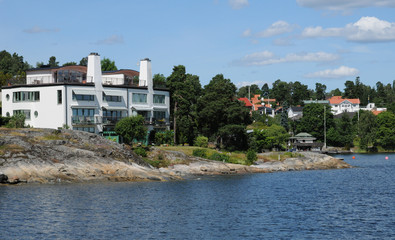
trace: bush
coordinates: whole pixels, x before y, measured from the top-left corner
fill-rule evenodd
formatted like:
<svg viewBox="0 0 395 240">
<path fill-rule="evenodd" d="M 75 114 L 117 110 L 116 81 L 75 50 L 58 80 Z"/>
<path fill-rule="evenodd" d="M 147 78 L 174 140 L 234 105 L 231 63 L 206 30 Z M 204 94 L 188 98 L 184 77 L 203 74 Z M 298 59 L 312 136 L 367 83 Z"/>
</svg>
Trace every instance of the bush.
<svg viewBox="0 0 395 240">
<path fill-rule="evenodd" d="M 207 148 L 208 146 L 208 138 L 203 136 L 198 136 L 195 140 L 194 145 L 200 147 Z"/>
<path fill-rule="evenodd" d="M 6 127 L 11 128 L 21 128 L 25 127 L 25 118 L 26 118 L 24 114 L 17 114 L 12 116 L 6 126 Z"/>
<path fill-rule="evenodd" d="M 0 126 L 4 126 L 8 124 L 11 118 L 12 117 L 4 117 L 0 116 Z"/>
<path fill-rule="evenodd" d="M 257 154 L 254 150 L 250 149 L 250 151 L 249 149 L 246 155 L 247 159 L 247 163 L 250 164 L 251 164 L 257 160 Z"/>
<path fill-rule="evenodd" d="M 205 149 L 194 149 L 193 152 L 193 156 L 204 158 L 208 157 L 207 156 L 207 150 Z"/>
<path fill-rule="evenodd" d="M 213 153 L 210 157 L 211 160 L 213 160 L 227 162 L 230 160 L 230 157 L 224 154 L 217 153 Z"/>
<path fill-rule="evenodd" d="M 143 148 L 137 148 L 133 151 L 138 155 L 143 157 L 147 157 L 147 154 L 145 149 Z"/>
</svg>

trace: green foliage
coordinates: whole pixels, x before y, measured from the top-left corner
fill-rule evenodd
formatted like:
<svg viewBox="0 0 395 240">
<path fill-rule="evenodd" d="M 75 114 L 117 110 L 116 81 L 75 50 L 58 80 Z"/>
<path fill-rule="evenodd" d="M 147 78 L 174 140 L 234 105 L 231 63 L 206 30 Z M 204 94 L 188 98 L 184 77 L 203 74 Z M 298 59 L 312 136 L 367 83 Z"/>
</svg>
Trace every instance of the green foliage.
<svg viewBox="0 0 395 240">
<path fill-rule="evenodd" d="M 6 117 L 0 116 L 0 126 L 6 126 L 9 122 L 11 119 L 11 117 Z"/>
<path fill-rule="evenodd" d="M 155 144 L 157 145 L 166 144 L 173 145 L 174 143 L 174 132 L 169 130 L 167 130 L 163 132 L 156 132 L 155 135 Z"/>
<path fill-rule="evenodd" d="M 193 145 L 193 141 L 198 134 L 198 122 L 196 121 L 197 117 L 196 104 L 201 92 L 201 87 L 199 77 L 195 75 L 187 74 L 184 66 L 180 65 L 174 67 L 171 75 L 166 80 L 166 84 L 170 91 L 171 97 L 170 107 L 171 115 L 174 124 L 173 127 L 176 137 L 176 143 L 188 143 L 189 145 Z"/>
<path fill-rule="evenodd" d="M 24 114 L 16 114 L 15 116 L 14 114 L 8 122 L 6 126 L 6 127 L 11 128 L 21 128 L 25 127 L 25 118 L 26 118 Z"/>
<path fill-rule="evenodd" d="M 377 130 L 376 117 L 372 112 L 368 111 L 361 111 L 360 114 L 360 119 L 358 123 L 358 134 L 360 138 L 360 148 L 363 149 L 367 150 L 372 147 L 376 144 L 376 132 Z"/>
<path fill-rule="evenodd" d="M 166 77 L 162 74 L 155 74 L 153 77 L 153 83 L 154 87 L 166 87 Z"/>
<path fill-rule="evenodd" d="M 67 62 L 62 65 L 63 66 L 74 66 L 78 64 L 75 62 Z"/>
<path fill-rule="evenodd" d="M 87 66 L 88 58 L 86 57 L 84 57 L 80 60 L 79 65 L 82 66 Z"/>
<path fill-rule="evenodd" d="M 109 59 L 104 57 L 101 61 L 101 67 L 102 71 L 114 71 L 118 70 L 116 66 L 114 61 L 112 61 Z"/>
<path fill-rule="evenodd" d="M 241 102 L 236 99 L 236 87 L 229 79 L 225 79 L 221 73 L 212 79 L 209 84 L 204 87 L 203 95 L 199 98 L 197 103 L 198 111 L 198 120 L 201 133 L 210 138 L 216 138 L 222 134 L 221 138 L 226 137 L 224 134 L 230 136 L 229 134 L 226 134 L 227 129 L 222 129 L 223 128 L 228 125 L 239 125 L 243 127 L 251 123 L 251 118 L 248 109 Z M 219 133 L 220 128 L 223 132 Z"/>
<path fill-rule="evenodd" d="M 251 164 L 257 160 L 257 154 L 255 150 L 251 149 L 249 149 L 246 154 L 247 162 L 249 164 Z"/>
<path fill-rule="evenodd" d="M 49 59 L 48 63 L 49 67 L 57 67 L 59 66 L 59 62 L 56 61 L 56 57 L 55 56 L 51 56 Z"/>
<path fill-rule="evenodd" d="M 207 150 L 205 149 L 194 149 L 193 152 L 193 156 L 204 158 L 207 158 Z"/>
<path fill-rule="evenodd" d="M 248 140 L 245 126 L 242 125 L 230 124 L 221 128 L 218 132 L 220 148 L 223 148 L 229 150 L 229 151 L 244 150 L 248 148 Z"/>
<path fill-rule="evenodd" d="M 347 149 L 349 149 L 353 144 L 354 135 L 354 131 L 353 126 L 351 120 L 348 116 L 349 115 L 344 114 L 340 119 L 335 119 L 334 123 L 336 124 L 333 127 L 329 128 L 327 132 L 327 139 L 328 145 L 338 147 L 343 147 Z"/>
<path fill-rule="evenodd" d="M 376 138 L 378 142 L 378 145 L 382 147 L 386 150 L 394 150 L 395 148 L 395 114 L 391 112 L 386 111 L 381 113 L 377 116 L 377 127 Z"/>
<path fill-rule="evenodd" d="M 195 141 L 194 144 L 196 146 L 206 148 L 208 147 L 208 138 L 204 136 L 198 136 Z"/>
<path fill-rule="evenodd" d="M 265 149 L 279 148 L 282 149 L 289 137 L 289 135 L 283 127 L 278 125 L 273 125 L 271 126 L 266 126 L 261 129 L 254 129 L 253 136 L 251 140 L 250 138 L 250 147 L 259 152 L 261 152 Z"/>
<path fill-rule="evenodd" d="M 331 109 L 329 105 L 324 105 L 316 103 L 312 103 L 305 106 L 303 110 L 303 117 L 297 125 L 297 129 L 295 130 L 299 133 L 302 132 L 306 132 L 316 137 L 318 141 L 324 142 L 324 119 L 326 122 L 326 129 L 328 130 L 334 126 L 333 114 L 331 113 Z M 324 111 L 325 113 L 325 119 L 324 116 Z"/>
<path fill-rule="evenodd" d="M 230 159 L 231 158 L 227 155 L 215 152 L 216 153 L 211 154 L 209 158 L 209 159 L 217 161 L 228 162 Z"/>
<path fill-rule="evenodd" d="M 147 153 L 145 149 L 140 147 L 135 149 L 134 148 L 134 152 L 138 155 L 143 157 L 147 157 Z"/>
<path fill-rule="evenodd" d="M 139 139 L 143 138 L 146 134 L 146 128 L 144 125 L 144 118 L 140 115 L 136 115 L 138 116 L 133 116 L 124 118 L 119 121 L 116 125 L 115 128 L 115 132 L 119 135 L 123 137 L 124 141 L 128 144 L 132 144 L 133 139 Z"/>
<path fill-rule="evenodd" d="M 252 97 L 257 94 L 261 95 L 263 90 L 259 89 L 258 85 L 254 84 L 250 85 L 252 86 L 244 86 L 238 89 L 237 94 L 237 98 L 247 97 Z"/>
</svg>

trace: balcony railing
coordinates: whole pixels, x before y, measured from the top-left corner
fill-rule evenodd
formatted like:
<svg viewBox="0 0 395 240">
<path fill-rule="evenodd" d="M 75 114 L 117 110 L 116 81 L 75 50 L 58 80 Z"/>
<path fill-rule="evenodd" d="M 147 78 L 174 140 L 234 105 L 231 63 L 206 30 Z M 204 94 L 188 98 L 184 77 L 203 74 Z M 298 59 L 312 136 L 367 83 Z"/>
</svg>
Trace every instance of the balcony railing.
<svg viewBox="0 0 395 240">
<path fill-rule="evenodd" d="M 106 117 L 102 117 L 102 124 L 107 125 L 115 125 L 118 121 L 122 119 L 122 117 L 108 117 L 104 116 Z"/>
<path fill-rule="evenodd" d="M 94 116 L 72 116 L 72 124 L 75 125 L 92 125 L 100 123 L 99 118 Z"/>
</svg>

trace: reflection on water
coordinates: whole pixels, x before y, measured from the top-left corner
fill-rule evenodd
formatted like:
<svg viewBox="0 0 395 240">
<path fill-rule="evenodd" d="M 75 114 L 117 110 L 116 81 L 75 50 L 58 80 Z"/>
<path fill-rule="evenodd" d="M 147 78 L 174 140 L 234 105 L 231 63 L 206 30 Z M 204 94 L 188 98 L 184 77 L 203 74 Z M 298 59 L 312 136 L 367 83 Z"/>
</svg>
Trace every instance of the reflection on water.
<svg viewBox="0 0 395 240">
<path fill-rule="evenodd" d="M 344 155 L 345 161 L 359 167 L 351 169 L 316 171 L 286 172 L 237 176 L 209 177 L 199 180 L 168 182 L 138 183 L 104 183 L 40 185 L 0 186 L 0 239 L 166 239 L 260 239 L 265 238 L 306 239 L 371 239 L 395 239 L 395 155 L 356 155 L 356 159 L 352 160 L 352 155 Z M 389 156 L 389 160 L 385 160 L 385 156 Z"/>
</svg>

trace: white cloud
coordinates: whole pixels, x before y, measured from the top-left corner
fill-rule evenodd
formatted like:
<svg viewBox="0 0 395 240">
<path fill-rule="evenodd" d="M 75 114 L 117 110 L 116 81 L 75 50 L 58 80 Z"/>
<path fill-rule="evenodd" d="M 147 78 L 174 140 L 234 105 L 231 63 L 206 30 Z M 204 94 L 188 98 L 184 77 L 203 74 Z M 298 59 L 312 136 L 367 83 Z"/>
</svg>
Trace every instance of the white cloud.
<svg viewBox="0 0 395 240">
<path fill-rule="evenodd" d="M 270 27 L 263 31 L 257 34 L 258 37 L 262 37 L 262 38 L 274 36 L 279 35 L 290 32 L 292 32 L 295 27 L 295 25 L 291 25 L 288 23 L 284 21 L 278 21 L 274 23 L 270 26 Z"/>
<path fill-rule="evenodd" d="M 340 28 L 327 28 L 325 29 L 319 26 L 317 27 L 309 27 L 304 29 L 302 33 L 302 37 L 345 37 L 348 41 L 359 42 L 374 42 L 395 41 L 395 23 L 388 22 L 374 17 L 363 17 L 356 22 L 348 24 L 344 27 Z"/>
<path fill-rule="evenodd" d="M 34 26 L 34 27 L 27 29 L 23 30 L 23 32 L 33 34 L 40 33 L 53 32 L 57 32 L 60 30 L 58 29 L 45 29 L 38 26 Z"/>
<path fill-rule="evenodd" d="M 105 39 L 97 41 L 96 44 L 103 45 L 109 45 L 120 44 L 124 43 L 123 37 L 121 36 L 115 35 L 113 35 Z"/>
<path fill-rule="evenodd" d="M 363 8 L 370 7 L 395 7 L 395 1 L 391 0 L 335 0 L 296 0 L 296 2 L 300 5 L 304 7 L 308 7 L 318 9 L 322 9 L 334 11 L 345 11 L 349 9 Z"/>
<path fill-rule="evenodd" d="M 229 2 L 230 6 L 234 9 L 240 9 L 249 5 L 249 4 L 248 0 L 229 0 Z"/>
<path fill-rule="evenodd" d="M 359 70 L 355 68 L 351 68 L 346 66 L 342 66 L 336 69 L 329 69 L 312 73 L 306 74 L 305 77 L 310 78 L 321 78 L 332 79 L 346 77 L 354 76 L 358 75 L 359 71 Z"/>
<path fill-rule="evenodd" d="M 243 37 L 247 37 L 251 36 L 251 30 L 250 29 L 246 29 L 242 34 Z"/>
<path fill-rule="evenodd" d="M 255 84 L 256 86 L 257 84 L 260 89 L 262 85 L 263 86 L 266 82 L 267 83 L 266 81 L 258 80 L 256 81 L 244 81 L 236 83 L 236 87 L 239 88 L 246 86 L 250 86 Z"/>
<path fill-rule="evenodd" d="M 237 65 L 248 66 L 260 66 L 280 63 L 297 62 L 328 62 L 337 60 L 339 57 L 338 55 L 329 53 L 322 52 L 306 53 L 295 53 L 289 54 L 283 57 L 277 57 L 274 53 L 268 51 L 258 52 L 246 55 L 240 60 L 233 62 Z"/>
</svg>

